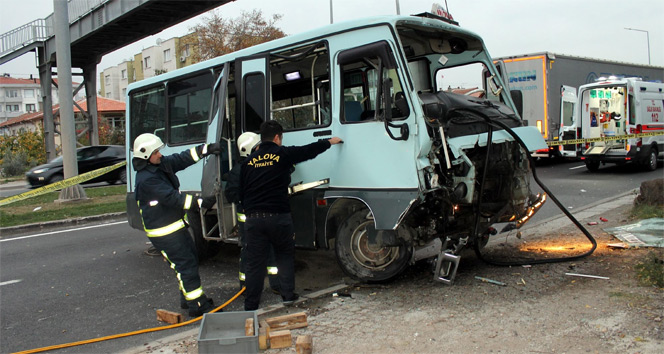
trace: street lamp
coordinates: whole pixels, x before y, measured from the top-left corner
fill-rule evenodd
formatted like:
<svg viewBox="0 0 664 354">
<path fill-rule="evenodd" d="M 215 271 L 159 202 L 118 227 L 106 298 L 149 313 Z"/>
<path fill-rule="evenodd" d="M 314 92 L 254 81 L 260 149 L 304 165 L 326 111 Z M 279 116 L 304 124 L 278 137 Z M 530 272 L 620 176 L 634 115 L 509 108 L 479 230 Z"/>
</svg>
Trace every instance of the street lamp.
<svg viewBox="0 0 664 354">
<path fill-rule="evenodd" d="M 650 51 L 649 36 L 649 32 L 645 30 L 630 28 L 625 28 L 623 29 L 637 31 L 641 32 L 645 32 L 647 36 L 648 52 L 648 61 L 649 65 L 651 64 L 650 59 Z"/>
</svg>

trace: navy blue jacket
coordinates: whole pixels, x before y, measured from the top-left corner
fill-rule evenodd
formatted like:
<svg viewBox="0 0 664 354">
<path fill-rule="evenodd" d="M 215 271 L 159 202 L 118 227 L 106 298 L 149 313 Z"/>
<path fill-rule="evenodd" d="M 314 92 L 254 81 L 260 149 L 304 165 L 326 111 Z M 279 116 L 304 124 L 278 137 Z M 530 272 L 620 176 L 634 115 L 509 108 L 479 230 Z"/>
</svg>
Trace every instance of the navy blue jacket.
<svg viewBox="0 0 664 354">
<path fill-rule="evenodd" d="M 313 158 L 330 148 L 331 144 L 328 140 L 323 140 L 302 146 L 279 146 L 272 142 L 262 142 L 257 150 L 246 158 L 242 165 L 240 183 L 240 197 L 244 210 L 247 215 L 255 212 L 284 213 L 290 212 L 290 207 L 288 199 L 288 188 L 290 184 L 290 175 L 293 165 Z"/>
<path fill-rule="evenodd" d="M 185 213 L 194 202 L 192 195 L 184 194 L 179 191 L 180 183 L 175 173 L 186 168 L 200 160 L 203 156 L 201 152 L 201 146 L 175 154 L 163 156 L 159 165 L 145 164 L 140 165 L 134 162 L 134 166 L 139 166 L 136 177 L 135 196 L 140 208 L 145 230 L 152 230 L 164 227 L 184 219 Z"/>
</svg>

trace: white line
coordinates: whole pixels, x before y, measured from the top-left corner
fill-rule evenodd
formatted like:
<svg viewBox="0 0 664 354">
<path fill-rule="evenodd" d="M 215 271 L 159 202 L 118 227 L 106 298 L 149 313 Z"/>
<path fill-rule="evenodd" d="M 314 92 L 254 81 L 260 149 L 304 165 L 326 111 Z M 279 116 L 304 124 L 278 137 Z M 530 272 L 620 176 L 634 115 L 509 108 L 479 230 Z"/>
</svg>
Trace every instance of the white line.
<svg viewBox="0 0 664 354">
<path fill-rule="evenodd" d="M 13 280 L 2 282 L 0 282 L 0 286 L 2 286 L 11 284 L 18 283 L 22 281 L 22 279 L 16 279 L 18 280 Z"/>
<path fill-rule="evenodd" d="M 584 165 L 580 165 L 582 166 L 578 166 L 570 168 L 569 169 L 571 170 L 576 169 L 583 168 L 586 166 Z"/>
<path fill-rule="evenodd" d="M 13 238 L 0 240 L 0 244 L 2 242 L 12 241 L 30 238 L 37 237 L 45 236 L 55 234 L 68 232 L 84 230 L 89 229 L 116 225 L 126 223 L 129 221 L 119 221 L 121 222 L 116 222 L 104 224 L 82 227 L 74 229 L 69 229 L 50 232 L 39 234 L 24 236 Z"/>
</svg>

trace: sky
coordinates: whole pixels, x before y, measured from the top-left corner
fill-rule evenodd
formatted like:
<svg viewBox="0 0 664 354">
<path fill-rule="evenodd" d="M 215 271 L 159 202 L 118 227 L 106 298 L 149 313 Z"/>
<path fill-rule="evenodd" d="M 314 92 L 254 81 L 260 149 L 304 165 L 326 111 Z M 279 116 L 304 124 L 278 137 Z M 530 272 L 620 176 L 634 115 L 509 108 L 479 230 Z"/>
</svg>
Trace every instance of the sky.
<svg viewBox="0 0 664 354">
<path fill-rule="evenodd" d="M 650 50 L 650 64 L 664 67 L 664 0 L 447 0 L 449 11 L 462 27 L 479 34 L 493 57 L 499 57 L 547 51 L 553 53 L 648 65 L 648 46 Z M 276 24 L 288 35 L 309 30 L 330 23 L 330 0 L 236 0 L 217 9 L 221 15 L 230 18 L 238 17 L 242 11 L 262 10 L 266 18 L 278 13 L 284 17 Z M 402 15 L 415 14 L 431 10 L 434 0 L 331 0 L 333 9 L 333 21 L 337 22 L 369 16 L 397 14 L 397 4 Z M 4 33 L 34 20 L 44 18 L 53 13 L 53 0 L 0 0 L 0 33 Z M 131 58 L 143 49 L 155 45 L 157 38 L 164 40 L 189 33 L 192 26 L 201 22 L 203 14 L 104 56 L 98 66 L 98 72 Z M 27 78 L 31 75 L 38 77 L 34 53 L 29 53 L 0 66 L 0 74 L 9 73 L 12 77 Z M 624 29 L 628 27 L 648 32 L 644 32 Z M 445 5 L 444 0 L 438 2 Z"/>
</svg>

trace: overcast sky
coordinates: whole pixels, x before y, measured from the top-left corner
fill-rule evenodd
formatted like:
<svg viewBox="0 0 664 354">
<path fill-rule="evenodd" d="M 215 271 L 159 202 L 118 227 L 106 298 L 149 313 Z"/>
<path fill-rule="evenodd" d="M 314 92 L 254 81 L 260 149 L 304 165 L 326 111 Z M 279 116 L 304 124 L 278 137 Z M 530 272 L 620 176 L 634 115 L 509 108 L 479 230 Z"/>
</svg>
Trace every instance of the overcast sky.
<svg viewBox="0 0 664 354">
<path fill-rule="evenodd" d="M 651 65 L 664 66 L 664 0 L 447 0 L 450 12 L 460 25 L 482 36 L 491 56 L 496 57 L 547 51 L 555 53 L 642 64 L 648 64 L 648 35 Z M 265 15 L 282 14 L 284 18 L 276 24 L 288 34 L 294 34 L 330 23 L 330 0 L 237 0 L 217 9 L 223 16 L 236 17 L 243 11 L 261 9 Z M 53 13 L 53 0 L 0 0 L 0 33 L 4 33 L 34 20 L 44 18 Z M 335 22 L 375 15 L 397 14 L 397 0 L 333 0 L 333 17 Z M 157 38 L 165 39 L 185 35 L 193 25 L 200 22 L 201 15 L 103 57 L 98 67 L 98 72 L 132 57 L 141 50 L 154 45 Z M 0 66 L 0 74 L 7 73 L 14 77 L 27 78 L 31 74 L 38 78 L 34 54 L 30 53 Z M 399 0 L 400 14 L 405 15 L 430 11 L 434 0 Z M 643 30 L 649 33 L 624 29 L 626 27 Z"/>
</svg>

